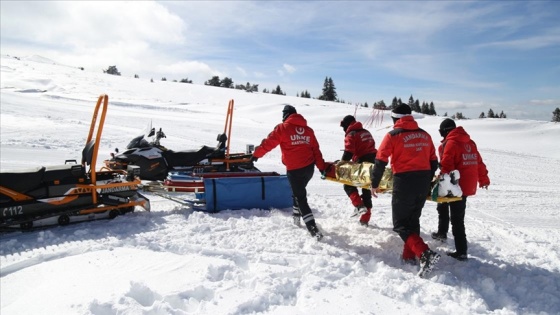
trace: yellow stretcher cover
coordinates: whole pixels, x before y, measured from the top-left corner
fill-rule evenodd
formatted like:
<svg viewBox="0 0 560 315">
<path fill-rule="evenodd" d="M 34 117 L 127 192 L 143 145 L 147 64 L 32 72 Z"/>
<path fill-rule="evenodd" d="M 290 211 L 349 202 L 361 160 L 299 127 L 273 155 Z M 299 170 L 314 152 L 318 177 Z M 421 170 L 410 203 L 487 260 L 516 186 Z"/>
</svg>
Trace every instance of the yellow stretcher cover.
<svg viewBox="0 0 560 315">
<path fill-rule="evenodd" d="M 323 179 L 325 179 L 352 186 L 369 189 L 371 188 L 371 174 L 374 164 L 369 162 L 365 162 L 359 163 L 347 161 L 343 161 L 335 163 L 326 163 L 328 169 Z M 386 168 L 380 182 L 379 187 L 384 193 L 392 190 L 393 178 L 391 168 Z"/>
<path fill-rule="evenodd" d="M 358 163 L 347 161 L 342 161 L 340 162 L 327 162 L 327 169 L 322 178 L 328 180 L 360 188 L 371 189 L 371 175 L 374 165 L 373 163 L 367 162 Z M 391 192 L 393 188 L 393 176 L 391 168 L 386 167 L 384 173 L 380 182 L 379 187 L 382 193 Z M 429 196 L 427 196 L 427 201 L 434 201 L 438 203 L 446 203 L 461 200 L 461 197 L 437 197 L 437 186 L 434 181 L 433 189 Z M 435 190 L 435 194 L 432 192 Z"/>
</svg>

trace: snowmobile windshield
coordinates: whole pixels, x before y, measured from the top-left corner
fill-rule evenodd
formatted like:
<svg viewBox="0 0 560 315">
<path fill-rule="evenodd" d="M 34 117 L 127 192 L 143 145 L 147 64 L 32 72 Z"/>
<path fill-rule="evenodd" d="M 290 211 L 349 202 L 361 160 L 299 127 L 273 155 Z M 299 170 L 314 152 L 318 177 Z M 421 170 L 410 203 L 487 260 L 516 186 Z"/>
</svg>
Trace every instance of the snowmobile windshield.
<svg viewBox="0 0 560 315">
<path fill-rule="evenodd" d="M 140 135 L 131 140 L 129 144 L 128 144 L 126 148 L 128 149 L 137 148 L 149 147 L 150 146 L 148 142 L 144 139 L 144 135 Z"/>
<path fill-rule="evenodd" d="M 136 148 L 140 148 L 151 147 L 150 143 L 145 139 L 151 137 L 155 134 L 155 131 L 153 127 L 152 129 L 152 122 L 150 121 L 144 129 L 140 135 L 132 139 L 126 148 L 129 149 Z"/>
</svg>

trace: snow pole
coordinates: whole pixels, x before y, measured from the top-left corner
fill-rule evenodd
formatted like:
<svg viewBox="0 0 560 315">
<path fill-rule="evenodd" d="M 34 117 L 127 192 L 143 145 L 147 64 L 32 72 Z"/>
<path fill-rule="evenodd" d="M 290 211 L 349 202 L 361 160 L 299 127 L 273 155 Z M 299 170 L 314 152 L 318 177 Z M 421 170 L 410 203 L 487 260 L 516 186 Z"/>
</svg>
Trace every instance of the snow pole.
<svg viewBox="0 0 560 315">
<path fill-rule="evenodd" d="M 382 109 L 375 108 L 375 102 L 372 108 L 372 112 L 370 116 L 368 118 L 364 125 L 367 129 L 368 128 L 374 125 L 377 127 L 383 124 L 383 120 L 384 116 L 383 111 Z"/>
<path fill-rule="evenodd" d="M 224 135 L 227 131 L 227 141 L 225 157 L 226 161 L 226 168 L 228 172 L 229 170 L 229 154 L 230 146 L 231 134 L 231 130 L 233 114 L 234 101 L 235 100 L 231 99 L 228 104 L 228 106 L 225 125 L 224 130 Z"/>
</svg>

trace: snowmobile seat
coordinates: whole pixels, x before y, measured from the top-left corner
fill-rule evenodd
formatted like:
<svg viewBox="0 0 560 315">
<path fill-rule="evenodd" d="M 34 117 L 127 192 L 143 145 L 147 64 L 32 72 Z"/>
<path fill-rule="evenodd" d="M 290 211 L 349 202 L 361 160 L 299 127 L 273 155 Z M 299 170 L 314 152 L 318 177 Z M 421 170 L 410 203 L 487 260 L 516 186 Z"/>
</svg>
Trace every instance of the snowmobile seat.
<svg viewBox="0 0 560 315">
<path fill-rule="evenodd" d="M 163 151 L 162 153 L 167 163 L 170 167 L 191 166 L 195 166 L 201 161 L 205 159 L 208 155 L 212 153 L 216 149 L 206 146 L 202 146 L 200 149 L 196 150 L 172 151 Z"/>
<path fill-rule="evenodd" d="M 9 172 L 5 172 L 1 173 L 0 178 L 0 186 L 13 190 L 20 193 L 25 193 L 34 189 L 42 185 L 46 167 L 37 167 L 32 169 L 27 169 Z"/>
<path fill-rule="evenodd" d="M 227 135 L 223 133 L 222 134 L 218 134 L 217 139 L 218 143 L 216 147 L 212 153 L 207 156 L 210 158 L 224 158 L 225 156 L 226 147 Z"/>
<path fill-rule="evenodd" d="M 85 170 L 83 165 L 77 164 L 63 164 L 65 165 L 52 166 L 48 166 L 45 171 L 44 182 L 49 183 L 57 181 L 61 183 L 74 183 L 83 182 L 85 177 Z M 83 179 L 80 181 L 79 179 Z"/>
</svg>

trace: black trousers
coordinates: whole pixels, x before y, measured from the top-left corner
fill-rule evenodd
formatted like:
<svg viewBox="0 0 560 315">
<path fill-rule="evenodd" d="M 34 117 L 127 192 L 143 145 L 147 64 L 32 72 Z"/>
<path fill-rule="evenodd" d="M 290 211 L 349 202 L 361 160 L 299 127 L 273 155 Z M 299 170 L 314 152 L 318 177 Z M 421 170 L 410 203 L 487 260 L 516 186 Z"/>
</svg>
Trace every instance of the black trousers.
<svg viewBox="0 0 560 315">
<path fill-rule="evenodd" d="M 397 232 L 403 241 L 406 241 L 411 234 L 415 234 L 420 235 L 420 219 L 425 202 L 430 190 L 431 175 L 430 171 L 414 172 L 395 174 L 394 177 L 392 199 L 392 207 L 393 231 Z"/>
<path fill-rule="evenodd" d="M 307 201 L 307 195 L 306 186 L 313 176 L 314 172 L 314 163 L 299 169 L 291 170 L 287 171 L 287 177 L 291 187 L 294 201 L 294 210 L 298 208 L 303 220 L 307 226 L 311 225 L 315 225 L 314 217 L 310 208 Z"/>
<path fill-rule="evenodd" d="M 468 249 L 464 222 L 467 198 L 465 195 L 461 200 L 448 203 L 441 203 L 437 205 L 438 217 L 438 234 L 445 235 L 447 234 L 449 227 L 449 222 L 451 222 L 452 228 L 452 232 L 455 242 L 456 251 L 461 254 L 466 254 Z"/>
</svg>

